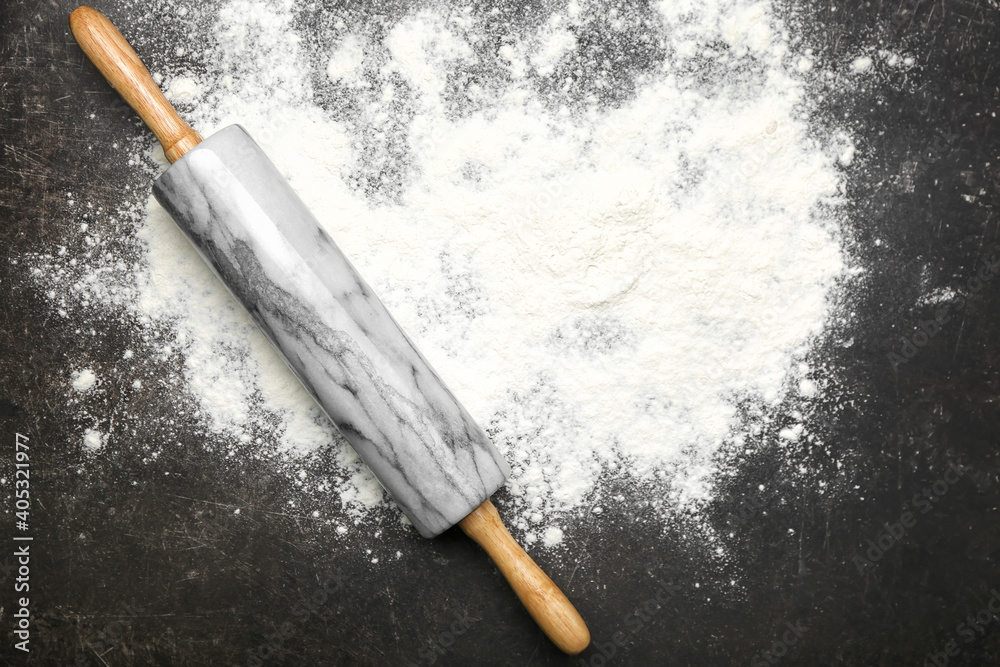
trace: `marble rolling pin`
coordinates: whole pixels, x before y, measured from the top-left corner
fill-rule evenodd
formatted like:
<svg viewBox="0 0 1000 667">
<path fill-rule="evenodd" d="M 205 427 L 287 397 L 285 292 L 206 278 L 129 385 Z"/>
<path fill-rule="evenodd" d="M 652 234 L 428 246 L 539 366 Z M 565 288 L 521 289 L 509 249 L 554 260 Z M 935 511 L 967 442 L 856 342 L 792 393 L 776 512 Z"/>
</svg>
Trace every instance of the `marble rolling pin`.
<svg viewBox="0 0 1000 667">
<path fill-rule="evenodd" d="M 510 468 L 483 431 L 459 403 L 251 137 L 238 125 L 229 126 L 204 140 L 177 115 L 123 36 L 100 12 L 83 5 L 70 14 L 70 27 L 84 52 L 157 136 L 171 165 L 153 184 L 153 193 L 237 299 L 424 537 L 433 537 L 456 524 L 488 552 L 540 627 L 565 652 L 576 655 L 590 643 L 588 628 L 568 599 L 511 538 L 489 498 L 509 476 Z"/>
</svg>

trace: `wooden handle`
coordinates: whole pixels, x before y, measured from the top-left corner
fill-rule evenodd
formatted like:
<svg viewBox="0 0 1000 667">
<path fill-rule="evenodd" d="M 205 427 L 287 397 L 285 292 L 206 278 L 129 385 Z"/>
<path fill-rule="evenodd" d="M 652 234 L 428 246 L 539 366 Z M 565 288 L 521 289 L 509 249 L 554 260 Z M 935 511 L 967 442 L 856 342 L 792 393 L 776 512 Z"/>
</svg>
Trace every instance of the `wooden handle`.
<svg viewBox="0 0 1000 667">
<path fill-rule="evenodd" d="M 135 52 L 118 30 L 102 13 L 88 6 L 80 6 L 70 14 L 69 23 L 72 31 L 81 48 L 113 87 L 138 114 L 159 140 L 169 161 L 173 163 L 201 141 L 202 137 L 183 121 L 155 83 Z"/>
<path fill-rule="evenodd" d="M 582 618 L 564 594 L 514 540 L 505 527 L 494 505 L 488 499 L 457 524 L 465 533 L 485 549 L 512 587 L 527 610 L 548 637 L 563 651 L 570 655 L 578 654 L 590 644 L 590 633 Z"/>
</svg>

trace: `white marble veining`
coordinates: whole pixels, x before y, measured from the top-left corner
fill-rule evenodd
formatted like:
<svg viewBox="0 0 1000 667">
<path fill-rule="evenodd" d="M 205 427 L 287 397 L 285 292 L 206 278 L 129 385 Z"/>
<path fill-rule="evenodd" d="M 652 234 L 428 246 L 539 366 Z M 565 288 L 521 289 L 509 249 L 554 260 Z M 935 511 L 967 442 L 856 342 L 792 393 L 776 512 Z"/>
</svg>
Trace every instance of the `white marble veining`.
<svg viewBox="0 0 1000 667">
<path fill-rule="evenodd" d="M 433 537 L 456 523 L 501 486 L 511 470 L 491 442 L 445 385 L 258 146 L 239 125 L 221 130 L 175 162 L 155 183 L 152 192 L 251 316 L 424 537 Z"/>
</svg>

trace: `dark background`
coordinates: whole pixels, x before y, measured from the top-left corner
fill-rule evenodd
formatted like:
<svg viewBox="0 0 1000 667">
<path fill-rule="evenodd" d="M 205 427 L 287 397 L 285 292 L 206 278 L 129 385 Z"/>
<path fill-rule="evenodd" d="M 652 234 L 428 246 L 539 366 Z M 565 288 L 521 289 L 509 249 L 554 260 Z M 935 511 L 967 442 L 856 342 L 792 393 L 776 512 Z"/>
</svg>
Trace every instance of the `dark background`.
<svg viewBox="0 0 1000 667">
<path fill-rule="evenodd" d="M 585 664 L 995 664 L 1000 656 L 1000 618 L 991 618 L 971 637 L 958 627 L 1000 588 L 1000 526 L 998 485 L 1000 280 L 968 283 L 993 254 L 999 259 L 1000 150 L 996 113 L 1000 111 L 1000 8 L 991 1 L 788 3 L 798 49 L 813 48 L 821 62 L 846 64 L 872 48 L 917 55 L 918 66 L 866 76 L 846 94 L 836 80 L 812 79 L 812 95 L 825 95 L 815 132 L 843 125 L 858 139 L 859 157 L 847 170 L 846 238 L 865 273 L 840 296 L 847 313 L 814 354 L 838 381 L 814 419 L 845 466 L 830 469 L 831 494 L 788 474 L 787 456 L 764 449 L 743 463 L 708 516 L 717 530 L 734 533 L 729 546 L 741 580 L 738 592 L 686 530 L 647 521 L 639 503 L 608 507 L 599 522 L 580 517 L 565 550 L 533 553 L 578 606 L 598 643 L 608 648 L 616 631 L 628 640 L 609 660 L 595 646 L 578 658 L 563 657 L 538 631 L 482 552 L 456 531 L 426 542 L 381 509 L 379 553 L 393 565 L 372 567 L 360 541 L 351 546 L 289 508 L 288 465 L 250 452 L 228 458 L 197 422 L 193 400 L 169 389 L 179 376 L 178 358 L 162 361 L 160 385 L 106 387 L 88 414 L 127 418 L 109 454 L 81 463 L 80 432 L 92 423 L 69 406 L 67 359 L 83 359 L 108 370 L 121 364 L 123 350 L 152 347 L 130 315 L 83 310 L 59 319 L 28 277 L 26 258 L 71 243 L 77 221 L 65 213 L 66 192 L 115 207 L 125 186 L 148 193 L 149 175 L 129 169 L 112 142 L 138 141 L 145 131 L 79 52 L 65 24 L 74 3 L 59 0 L 0 1 L 0 237 L 6 256 L 0 264 L 0 398 L 4 518 L 0 559 L 1 661 L 49 665 L 248 664 L 248 649 L 269 664 L 429 664 L 427 647 L 452 643 L 445 633 L 458 614 L 468 624 L 435 664 L 534 665 Z M 31 654 L 12 650 L 13 557 L 11 480 L 15 431 L 30 436 L 32 467 Z M 98 1 L 154 68 L 157 43 L 170 33 L 138 18 L 168 8 Z M 917 306 L 922 295 L 939 286 L 955 287 L 965 300 L 951 304 L 950 319 L 896 369 L 887 354 L 900 353 L 937 306 Z M 130 221 L 95 221 L 112 250 L 131 252 Z M 868 551 L 907 510 L 917 519 L 884 553 Z M 660 584 L 674 586 L 672 598 L 637 618 Z M 149 442 L 180 442 L 150 464 Z M 913 496 L 943 489 L 925 515 Z M 944 482 L 949 465 L 962 472 L 955 483 Z M 502 6 L 523 16 L 537 5 Z M 322 455 L 306 466 L 322 472 Z M 944 655 L 951 640 L 959 655 Z M 272 638 L 286 622 L 286 638 Z"/>
</svg>

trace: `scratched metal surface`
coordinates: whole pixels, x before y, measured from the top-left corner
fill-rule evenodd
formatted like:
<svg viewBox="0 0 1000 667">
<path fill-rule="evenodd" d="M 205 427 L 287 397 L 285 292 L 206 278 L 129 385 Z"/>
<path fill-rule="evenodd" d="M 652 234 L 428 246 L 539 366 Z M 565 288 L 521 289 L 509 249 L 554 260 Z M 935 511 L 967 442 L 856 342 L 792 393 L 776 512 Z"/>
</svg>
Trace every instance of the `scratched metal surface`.
<svg viewBox="0 0 1000 667">
<path fill-rule="evenodd" d="M 65 215 L 66 192 L 112 207 L 125 187 L 147 189 L 148 179 L 125 168 L 114 139 L 145 132 L 78 52 L 64 21 L 76 4 L 60 0 L 3 0 L 0 11 L 0 248 L 0 422 L 3 519 L 0 577 L 1 662 L 39 665 L 256 664 L 349 665 L 468 664 L 496 665 L 825 664 L 993 664 L 1000 655 L 1000 621 L 988 614 L 990 590 L 1000 586 L 1000 448 L 999 281 L 970 291 L 963 310 L 895 371 L 887 359 L 931 312 L 914 307 L 928 272 L 963 285 L 999 247 L 1000 149 L 996 112 L 1000 110 L 1000 10 L 995 1 L 788 3 L 812 29 L 801 38 L 825 60 L 849 61 L 867 47 L 920 51 L 922 68 L 873 80 L 850 98 L 830 88 L 822 112 L 846 119 L 864 143 L 865 166 L 850 172 L 850 232 L 861 240 L 867 287 L 854 296 L 853 346 L 824 352 L 851 382 L 853 401 L 827 409 L 827 428 L 856 455 L 855 494 L 828 498 L 775 477 L 780 462 L 762 454 L 721 496 L 712 518 L 719 528 L 740 533 L 734 548 L 745 572 L 745 594 L 734 600 L 683 536 L 644 524 L 642 514 L 610 509 L 599 522 L 580 528 L 586 538 L 571 558 L 540 555 L 539 560 L 566 589 L 590 624 L 596 644 L 578 659 L 565 658 L 543 639 L 479 549 L 453 531 L 430 542 L 400 527 L 381 537 L 387 548 L 407 553 L 403 566 L 373 570 L 358 554 L 287 511 L 286 473 L 250 456 L 227 459 L 213 454 L 190 411 L 160 401 L 156 391 L 109 390 L 92 410 L 131 415 L 135 431 L 121 437 L 115 453 L 78 474 L 78 441 L 86 422 L 67 409 L 68 359 L 84 358 L 112 369 L 127 348 L 143 345 L 135 322 L 56 318 L 18 259 L 69 244 L 77 222 Z M 34 492 L 31 576 L 31 653 L 14 650 L 13 451 L 17 432 L 30 436 Z M 860 572 L 857 564 L 913 495 L 945 478 L 950 463 L 964 473 L 904 537 Z M 129 258 L 133 228 L 125 222 L 103 222 L 107 249 Z M 181 444 L 152 467 L 140 463 L 142 443 L 169 439 Z M 131 5 L 109 1 L 95 4 L 129 29 L 141 25 Z M 154 66 L 159 33 L 139 31 L 133 41 Z M 175 361 L 164 360 L 163 378 L 176 376 Z M 608 657 L 617 631 L 628 641 Z M 893 252 L 881 251 L 873 239 L 886 239 Z"/>
</svg>

